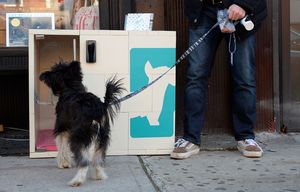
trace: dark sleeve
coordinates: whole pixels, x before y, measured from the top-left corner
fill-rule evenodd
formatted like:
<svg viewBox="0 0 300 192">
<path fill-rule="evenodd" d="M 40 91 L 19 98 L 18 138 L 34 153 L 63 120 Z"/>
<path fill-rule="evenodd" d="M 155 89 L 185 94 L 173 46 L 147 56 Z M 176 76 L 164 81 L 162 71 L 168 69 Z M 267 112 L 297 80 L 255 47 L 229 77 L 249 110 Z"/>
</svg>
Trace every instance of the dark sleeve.
<svg viewBox="0 0 300 192">
<path fill-rule="evenodd" d="M 201 10 L 202 12 L 203 0 L 184 0 L 185 11 L 185 15 L 188 17 L 189 21 L 192 21 L 193 23 L 194 20 L 199 18 L 200 14 Z"/>
<path fill-rule="evenodd" d="M 264 0 L 233 0 L 233 3 L 238 5 L 244 9 L 245 9 L 247 13 L 254 13 L 256 10 L 257 9 L 260 7 L 261 2 L 266 1 Z"/>
<path fill-rule="evenodd" d="M 252 17 L 255 21 L 255 22 L 259 24 L 260 23 L 266 18 L 267 14 L 267 7 L 266 0 L 233 0 L 233 3 L 238 5 L 245 9 L 246 13 Z"/>
<path fill-rule="evenodd" d="M 246 13 L 251 19 L 254 24 L 254 30 L 248 31 L 246 31 L 244 27 L 240 25 L 237 25 L 237 31 L 239 31 L 239 34 L 240 38 L 244 38 L 250 35 L 255 33 L 260 27 L 263 21 L 267 16 L 267 7 L 266 0 L 233 0 L 232 3 L 235 4 L 236 4 L 243 8 L 246 12 Z"/>
</svg>

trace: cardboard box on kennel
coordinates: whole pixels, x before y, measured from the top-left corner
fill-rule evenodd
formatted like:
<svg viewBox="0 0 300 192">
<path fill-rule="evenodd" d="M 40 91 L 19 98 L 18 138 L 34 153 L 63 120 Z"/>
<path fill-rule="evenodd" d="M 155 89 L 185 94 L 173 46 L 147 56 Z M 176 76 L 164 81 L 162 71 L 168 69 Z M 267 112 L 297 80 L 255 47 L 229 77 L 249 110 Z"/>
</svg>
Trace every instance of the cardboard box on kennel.
<svg viewBox="0 0 300 192">
<path fill-rule="evenodd" d="M 50 69 L 52 65 L 61 59 L 69 61 L 74 60 L 80 60 L 83 74 L 83 82 L 89 92 L 93 92 L 102 99 L 105 92 L 105 81 L 116 74 L 118 78 L 124 78 L 123 82 L 128 92 L 123 92 L 123 96 L 144 86 L 163 73 L 176 62 L 176 33 L 168 31 L 137 32 L 133 31 L 111 31 L 99 30 L 95 31 L 83 30 L 29 30 L 29 82 L 30 116 L 30 158 L 55 157 L 57 153 L 54 138 L 52 134 L 55 120 L 55 106 L 57 99 L 45 85 L 39 81 L 39 73 Z M 166 154 L 170 153 L 173 147 L 175 131 L 175 67 L 156 83 L 135 96 L 121 103 L 121 110 L 112 126 L 111 135 L 111 143 L 108 151 L 108 155 Z"/>
</svg>

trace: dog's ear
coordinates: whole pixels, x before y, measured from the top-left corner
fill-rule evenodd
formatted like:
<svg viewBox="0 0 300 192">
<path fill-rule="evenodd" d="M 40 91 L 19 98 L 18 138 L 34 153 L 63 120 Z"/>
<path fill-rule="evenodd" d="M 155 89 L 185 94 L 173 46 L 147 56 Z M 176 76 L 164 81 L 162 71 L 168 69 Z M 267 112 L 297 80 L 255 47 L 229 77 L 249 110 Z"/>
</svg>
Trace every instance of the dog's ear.
<svg viewBox="0 0 300 192">
<path fill-rule="evenodd" d="M 72 74 L 70 74 L 72 77 L 77 79 L 81 81 L 82 79 L 82 74 L 81 69 L 80 62 L 76 61 L 72 61 L 69 65 L 70 73 Z"/>
<path fill-rule="evenodd" d="M 41 73 L 39 77 L 40 81 L 42 81 L 46 82 L 48 80 L 50 72 L 48 71 Z"/>
<path fill-rule="evenodd" d="M 76 61 L 72 61 L 69 65 L 71 69 L 75 72 L 76 71 L 81 71 L 80 62 Z"/>
</svg>

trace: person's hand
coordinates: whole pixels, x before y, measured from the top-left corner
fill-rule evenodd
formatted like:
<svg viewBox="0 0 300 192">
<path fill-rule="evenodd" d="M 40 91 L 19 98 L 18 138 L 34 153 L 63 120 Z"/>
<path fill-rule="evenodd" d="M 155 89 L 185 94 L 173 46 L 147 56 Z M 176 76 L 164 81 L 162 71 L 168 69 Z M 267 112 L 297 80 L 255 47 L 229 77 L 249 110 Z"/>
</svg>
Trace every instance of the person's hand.
<svg viewBox="0 0 300 192">
<path fill-rule="evenodd" d="M 244 18 L 246 15 L 246 11 L 241 7 L 235 4 L 232 4 L 228 9 L 228 18 L 231 20 L 235 20 L 233 21 L 238 20 Z"/>
</svg>

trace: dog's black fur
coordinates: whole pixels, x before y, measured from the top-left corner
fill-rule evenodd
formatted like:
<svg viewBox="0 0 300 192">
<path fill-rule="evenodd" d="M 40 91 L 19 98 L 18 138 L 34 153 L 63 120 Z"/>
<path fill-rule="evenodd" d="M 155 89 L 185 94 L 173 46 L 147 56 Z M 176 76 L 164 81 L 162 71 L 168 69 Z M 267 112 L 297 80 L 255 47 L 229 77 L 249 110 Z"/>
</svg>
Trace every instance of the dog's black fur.
<svg viewBox="0 0 300 192">
<path fill-rule="evenodd" d="M 110 124 L 113 120 L 120 107 L 118 100 L 118 98 L 124 89 L 120 80 L 113 78 L 107 81 L 105 97 L 103 102 L 95 95 L 93 93 L 87 92 L 85 87 L 82 83 L 83 76 L 81 70 L 80 63 L 76 61 L 73 61 L 69 63 L 61 61 L 59 63 L 54 65 L 49 71 L 43 72 L 40 76 L 40 80 L 44 82 L 52 91 L 55 96 L 58 96 L 58 101 L 56 107 L 56 119 L 54 132 L 55 138 L 67 132 L 70 149 L 74 156 L 74 160 L 78 167 L 86 167 L 91 163 L 98 163 L 96 162 L 91 162 L 94 157 L 88 158 L 82 152 L 87 151 L 94 139 L 95 141 L 95 151 L 101 152 L 100 157 L 104 160 L 105 155 L 110 139 Z M 78 183 L 74 185 L 79 185 L 82 183 Z"/>
</svg>

